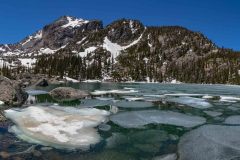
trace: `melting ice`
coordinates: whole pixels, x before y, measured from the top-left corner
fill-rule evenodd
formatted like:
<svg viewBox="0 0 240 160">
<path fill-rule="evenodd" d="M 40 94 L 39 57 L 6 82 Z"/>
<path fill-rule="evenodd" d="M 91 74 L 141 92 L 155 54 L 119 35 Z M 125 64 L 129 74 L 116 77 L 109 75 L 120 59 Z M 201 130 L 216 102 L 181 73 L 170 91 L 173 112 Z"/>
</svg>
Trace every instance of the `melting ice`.
<svg viewBox="0 0 240 160">
<path fill-rule="evenodd" d="M 240 157 L 240 141 L 239 137 L 240 131 L 240 127 L 234 126 L 230 126 L 210 125 L 206 125 L 201 127 L 186 134 L 182 137 L 178 146 L 179 150 L 178 152 L 180 157 L 179 156 L 179 160 L 238 160 Z"/>
<path fill-rule="evenodd" d="M 12 120 L 16 124 L 10 128 L 10 131 L 16 134 L 19 138 L 29 142 L 34 143 L 40 144 L 57 148 L 72 149 L 78 148 L 84 150 L 89 149 L 90 145 L 93 145 L 99 142 L 101 138 L 97 131 L 94 127 L 95 127 L 104 122 L 106 122 L 106 118 L 110 113 L 106 111 L 93 108 L 89 108 L 79 109 L 71 107 L 66 107 L 52 106 L 48 107 L 36 106 L 32 106 L 22 109 L 10 109 L 5 111 L 6 117 Z"/>
<path fill-rule="evenodd" d="M 202 109 L 208 108 L 212 107 L 212 105 L 204 99 L 199 98 L 187 97 L 179 97 L 177 98 L 170 98 L 166 100 L 172 102 L 173 102 L 181 104 L 190 106 L 195 108 Z"/>
<path fill-rule="evenodd" d="M 148 124 L 166 124 L 179 126 L 188 127 L 192 127 L 206 123 L 206 119 L 202 117 L 186 115 L 181 113 L 169 111 L 151 110 L 142 110 L 144 111 L 140 111 L 122 112 L 121 113 L 111 116 L 110 119 L 111 121 L 120 126 L 126 128 L 140 128 Z"/>
</svg>

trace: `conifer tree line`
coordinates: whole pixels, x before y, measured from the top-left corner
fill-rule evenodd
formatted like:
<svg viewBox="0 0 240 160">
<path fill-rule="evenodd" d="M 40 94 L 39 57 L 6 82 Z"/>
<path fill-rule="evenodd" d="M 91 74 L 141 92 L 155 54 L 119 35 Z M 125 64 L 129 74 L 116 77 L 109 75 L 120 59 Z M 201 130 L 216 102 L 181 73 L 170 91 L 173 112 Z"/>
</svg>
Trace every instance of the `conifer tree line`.
<svg viewBox="0 0 240 160">
<path fill-rule="evenodd" d="M 191 57 L 187 59 L 175 61 L 168 61 L 168 58 L 164 54 L 153 52 L 152 53 L 143 51 L 136 54 L 131 48 L 128 52 L 124 52 L 116 58 L 116 63 L 109 53 L 105 52 L 91 53 L 84 57 L 64 51 L 64 54 L 60 53 L 48 56 L 40 56 L 33 68 L 29 68 L 20 66 L 16 68 L 11 67 L 5 64 L 0 69 L 0 74 L 13 79 L 18 73 L 30 72 L 36 74 L 45 74 L 49 76 L 58 76 L 62 77 L 67 76 L 80 80 L 91 79 L 101 79 L 107 75 L 113 78 L 114 81 L 127 81 L 131 80 L 138 81 L 146 81 L 147 77 L 152 81 L 159 82 L 170 81 L 173 79 L 187 83 L 223 83 L 240 84 L 240 53 L 233 52 L 230 50 L 224 50 L 224 52 L 208 54 L 208 56 L 198 57 Z"/>
<path fill-rule="evenodd" d="M 110 67 L 112 62 L 111 62 L 110 58 L 106 58 L 106 53 L 101 51 L 96 54 L 90 54 L 85 57 L 82 57 L 78 55 L 74 54 L 70 51 L 63 50 L 56 54 L 49 56 L 40 56 L 37 61 L 34 68 L 34 73 L 46 74 L 50 76 L 61 76 L 59 77 L 68 76 L 77 79 L 81 80 L 90 79 L 100 79 L 104 78 L 102 77 L 105 72 L 110 72 L 111 67 Z"/>
</svg>

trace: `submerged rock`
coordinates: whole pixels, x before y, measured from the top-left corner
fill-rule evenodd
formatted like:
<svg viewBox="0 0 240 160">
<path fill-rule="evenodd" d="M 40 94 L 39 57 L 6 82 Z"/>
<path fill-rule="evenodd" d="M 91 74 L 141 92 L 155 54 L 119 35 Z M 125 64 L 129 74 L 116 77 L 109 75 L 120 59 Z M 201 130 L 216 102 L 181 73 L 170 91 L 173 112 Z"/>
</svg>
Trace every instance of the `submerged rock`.
<svg viewBox="0 0 240 160">
<path fill-rule="evenodd" d="M 205 125 L 184 135 L 180 140 L 179 145 L 178 143 L 179 153 L 179 160 L 236 160 L 240 159 L 240 141 L 239 137 L 240 133 L 240 127 L 235 126 L 231 126 L 209 125 Z"/>
<path fill-rule="evenodd" d="M 5 111 L 5 115 L 16 124 L 10 128 L 10 131 L 14 133 L 21 139 L 29 142 L 57 148 L 69 149 L 73 149 L 78 148 L 84 150 L 89 149 L 90 145 L 94 145 L 100 141 L 100 136 L 95 128 L 96 127 L 107 120 L 106 118 L 109 114 L 109 112 L 102 110 L 91 108 L 78 109 L 70 107 L 64 107 L 54 106 L 46 107 L 36 106 L 32 106 L 27 108 L 21 109 L 10 109 Z"/>
<path fill-rule="evenodd" d="M 54 99 L 61 100 L 74 100 L 83 98 L 88 96 L 89 94 L 85 91 L 78 90 L 70 87 L 59 87 L 57 88 L 56 88 L 49 92 L 49 93 Z"/>
<path fill-rule="evenodd" d="M 176 112 L 169 111 L 151 110 L 143 110 L 145 111 L 140 111 L 122 112 L 118 114 L 114 115 L 113 114 L 110 118 L 111 121 L 120 126 L 126 128 L 140 128 L 145 126 L 143 125 L 152 124 L 166 124 L 178 126 L 188 127 L 192 127 L 200 125 L 205 123 L 206 119 L 202 117 L 196 116 L 192 116 Z"/>
<path fill-rule="evenodd" d="M 28 96 L 28 94 L 24 91 L 22 90 L 21 85 L 20 83 L 13 81 L 5 77 L 1 76 L 0 77 L 0 101 L 1 101 L 8 105 L 21 105 L 27 100 Z"/>
<path fill-rule="evenodd" d="M 112 136 L 108 138 L 107 137 L 106 143 L 107 141 L 107 146 L 105 146 L 109 149 L 114 149 L 116 150 L 120 148 L 124 148 L 125 149 L 123 150 L 127 152 L 131 147 L 131 150 L 140 151 L 142 152 L 140 153 L 145 153 L 154 155 L 159 152 L 160 148 L 162 147 L 164 143 L 168 141 L 170 137 L 168 135 L 166 131 L 160 130 L 148 129 L 150 130 L 140 131 L 136 130 L 128 133 L 123 134 L 121 133 L 112 133 Z M 124 146 L 129 146 L 127 147 Z"/>
<path fill-rule="evenodd" d="M 100 124 L 98 128 L 100 129 L 98 130 L 105 131 L 109 131 L 111 128 L 111 126 L 107 124 Z"/>
</svg>

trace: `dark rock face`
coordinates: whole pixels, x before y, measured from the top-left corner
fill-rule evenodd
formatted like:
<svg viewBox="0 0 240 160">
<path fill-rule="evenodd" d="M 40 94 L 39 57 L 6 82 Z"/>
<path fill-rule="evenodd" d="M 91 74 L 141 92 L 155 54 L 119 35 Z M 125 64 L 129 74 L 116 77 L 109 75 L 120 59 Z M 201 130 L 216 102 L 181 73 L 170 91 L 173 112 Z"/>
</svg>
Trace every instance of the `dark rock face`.
<svg viewBox="0 0 240 160">
<path fill-rule="evenodd" d="M 121 19 L 123 20 L 116 21 L 111 24 L 107 26 L 108 34 L 107 36 L 112 42 L 124 45 L 131 43 L 134 39 L 136 39 L 140 36 L 144 29 L 144 27 L 142 23 L 136 20 L 131 20 Z"/>
<path fill-rule="evenodd" d="M 68 16 L 64 16 L 62 17 L 50 24 L 45 26 L 42 30 L 40 30 L 33 34 L 23 39 L 23 40 L 16 44 L 10 45 L 1 45 L 0 43 L 0 55 L 5 53 L 8 52 L 13 52 L 10 54 L 20 53 L 20 56 L 29 57 L 34 57 L 40 54 L 48 54 L 40 51 L 43 49 L 56 50 L 62 49 L 60 48 L 62 47 L 66 47 L 64 46 L 75 40 L 77 33 L 78 35 L 80 34 L 84 35 L 85 32 L 89 32 L 98 30 L 103 28 L 102 22 L 97 20 L 89 21 Z M 6 55 L 9 56 L 11 55 Z"/>
<path fill-rule="evenodd" d="M 70 20 L 75 21 L 77 21 L 77 19 L 73 17 L 63 16 L 65 17 L 62 17 L 53 23 L 44 27 L 43 30 L 43 35 L 42 33 L 43 38 L 42 39 L 44 46 L 48 46 L 51 48 L 53 48 L 58 49 L 58 48 L 63 46 L 70 42 L 74 39 L 76 33 L 83 32 L 100 29 L 102 28 L 102 23 L 98 21 L 87 21 L 83 20 L 75 27 L 70 26 L 68 27 L 64 27 Z"/>
<path fill-rule="evenodd" d="M 59 87 L 54 89 L 49 93 L 54 99 L 59 100 L 74 100 L 83 98 L 89 95 L 86 91 L 83 91 L 79 90 L 69 87 Z"/>
<path fill-rule="evenodd" d="M 46 79 L 43 79 L 39 80 L 36 84 L 36 86 L 44 87 L 48 86 L 48 81 Z"/>
<path fill-rule="evenodd" d="M 23 74 L 19 74 L 16 79 L 20 81 L 21 81 L 21 85 L 25 86 L 23 87 L 36 86 L 44 87 L 48 86 L 48 77 L 46 75 L 38 74 L 22 73 Z"/>
<path fill-rule="evenodd" d="M 0 77 L 0 100 L 4 102 L 5 104 L 10 105 L 21 105 L 27 100 L 28 96 L 28 94 L 24 91 L 22 90 L 21 85 L 19 82 L 16 82 L 12 81 L 5 77 L 1 76 Z"/>
</svg>

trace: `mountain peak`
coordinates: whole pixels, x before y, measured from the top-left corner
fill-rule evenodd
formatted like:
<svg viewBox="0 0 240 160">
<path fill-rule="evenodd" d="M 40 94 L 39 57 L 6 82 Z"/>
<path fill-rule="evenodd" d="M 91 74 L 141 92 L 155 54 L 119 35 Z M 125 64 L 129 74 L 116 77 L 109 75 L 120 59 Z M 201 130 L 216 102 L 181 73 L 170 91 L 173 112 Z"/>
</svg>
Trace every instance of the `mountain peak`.
<svg viewBox="0 0 240 160">
<path fill-rule="evenodd" d="M 89 23 L 89 20 L 85 20 L 81 18 L 77 18 L 72 16 L 63 16 L 59 18 L 56 22 L 59 22 L 63 24 L 61 27 L 64 28 L 73 27 L 71 28 L 79 27 L 84 24 Z"/>
</svg>

